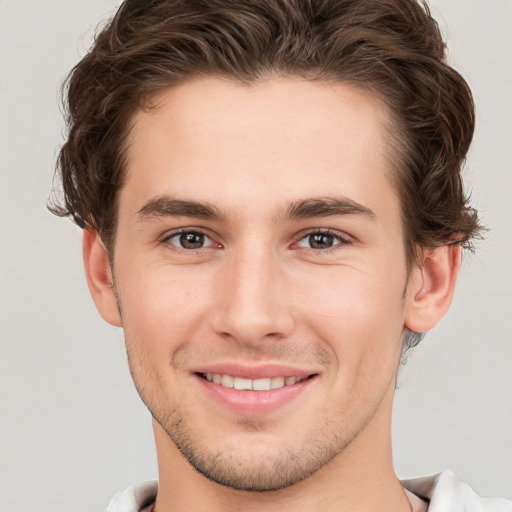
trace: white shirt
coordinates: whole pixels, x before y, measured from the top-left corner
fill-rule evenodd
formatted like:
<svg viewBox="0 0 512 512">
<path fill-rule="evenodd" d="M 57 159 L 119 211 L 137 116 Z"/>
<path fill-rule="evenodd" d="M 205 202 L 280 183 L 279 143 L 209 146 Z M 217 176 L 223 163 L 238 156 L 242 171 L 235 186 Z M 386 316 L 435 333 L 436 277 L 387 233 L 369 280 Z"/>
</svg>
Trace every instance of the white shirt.
<svg viewBox="0 0 512 512">
<path fill-rule="evenodd" d="M 473 491 L 470 486 L 457 478 L 453 473 L 448 471 L 432 476 L 402 481 L 403 486 L 406 490 L 414 512 L 424 512 L 428 507 L 428 512 L 512 512 L 512 500 L 501 498 L 482 498 Z M 157 481 L 150 481 L 135 485 L 115 495 L 105 512 L 151 512 L 158 488 Z"/>
</svg>

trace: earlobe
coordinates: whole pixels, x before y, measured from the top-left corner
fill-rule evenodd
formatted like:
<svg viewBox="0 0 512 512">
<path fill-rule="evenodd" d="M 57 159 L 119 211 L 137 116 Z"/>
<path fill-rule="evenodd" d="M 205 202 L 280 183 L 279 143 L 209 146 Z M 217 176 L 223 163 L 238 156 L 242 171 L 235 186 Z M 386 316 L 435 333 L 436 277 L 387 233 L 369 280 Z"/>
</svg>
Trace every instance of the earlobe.
<svg viewBox="0 0 512 512">
<path fill-rule="evenodd" d="M 425 332 L 436 326 L 449 309 L 453 298 L 456 280 L 460 266 L 461 248 L 457 245 L 446 245 L 425 252 L 422 263 L 413 270 L 409 280 L 406 302 L 405 321 L 405 327 L 415 332 Z"/>
<path fill-rule="evenodd" d="M 112 325 L 122 327 L 122 321 L 119 312 L 117 301 L 113 287 L 113 278 L 107 251 L 96 230 L 86 227 L 83 231 L 83 254 L 86 276 L 90 292 L 98 311 L 104 320 Z"/>
</svg>

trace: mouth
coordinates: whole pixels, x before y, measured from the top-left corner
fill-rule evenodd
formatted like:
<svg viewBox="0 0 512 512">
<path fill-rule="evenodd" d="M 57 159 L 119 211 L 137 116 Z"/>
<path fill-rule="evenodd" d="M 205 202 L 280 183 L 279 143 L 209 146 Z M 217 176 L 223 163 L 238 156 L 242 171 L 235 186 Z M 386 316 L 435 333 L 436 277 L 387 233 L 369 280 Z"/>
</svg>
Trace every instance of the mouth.
<svg viewBox="0 0 512 512">
<path fill-rule="evenodd" d="M 230 372 L 228 367 L 195 371 L 194 375 L 208 401 L 209 406 L 222 407 L 216 411 L 227 410 L 238 416 L 260 416 L 283 410 L 301 397 L 313 396 L 309 392 L 317 387 L 318 373 L 309 373 L 291 369 L 274 367 L 270 367 L 255 369 L 241 368 L 237 369 L 233 367 Z"/>
<path fill-rule="evenodd" d="M 236 390 L 249 391 L 266 391 L 275 390 L 294 385 L 309 379 L 313 378 L 315 374 L 304 376 L 280 376 L 260 378 L 253 379 L 225 374 L 205 372 L 196 374 L 202 378 L 214 384 L 227 388 L 231 388 Z"/>
</svg>

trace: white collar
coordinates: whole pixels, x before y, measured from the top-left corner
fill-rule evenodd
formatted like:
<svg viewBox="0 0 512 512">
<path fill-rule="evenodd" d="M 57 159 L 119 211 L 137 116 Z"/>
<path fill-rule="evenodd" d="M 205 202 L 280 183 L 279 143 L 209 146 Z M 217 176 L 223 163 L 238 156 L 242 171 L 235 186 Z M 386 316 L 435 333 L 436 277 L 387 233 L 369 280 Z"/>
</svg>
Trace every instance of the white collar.
<svg viewBox="0 0 512 512">
<path fill-rule="evenodd" d="M 436 475 L 402 481 L 403 486 L 412 493 L 429 502 L 428 512 L 512 512 L 512 501 L 502 498 L 483 498 L 477 495 L 470 486 L 459 479 L 450 471 L 446 471 Z"/>
<path fill-rule="evenodd" d="M 446 471 L 437 475 L 401 481 L 406 489 L 429 503 L 428 512 L 512 512 L 512 501 L 502 498 L 483 498 L 477 495 L 467 483 L 461 482 L 452 472 Z M 145 507 L 153 503 L 156 498 L 158 487 L 158 481 L 148 481 L 134 485 L 123 491 L 116 494 L 107 508 L 105 512 L 140 512 Z"/>
</svg>

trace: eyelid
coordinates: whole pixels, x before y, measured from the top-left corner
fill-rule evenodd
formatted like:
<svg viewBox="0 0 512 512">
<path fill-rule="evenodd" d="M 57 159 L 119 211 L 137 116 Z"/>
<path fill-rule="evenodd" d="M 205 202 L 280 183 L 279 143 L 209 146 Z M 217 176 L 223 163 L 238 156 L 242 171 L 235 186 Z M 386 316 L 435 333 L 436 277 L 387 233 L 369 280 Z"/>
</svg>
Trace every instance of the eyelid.
<svg viewBox="0 0 512 512">
<path fill-rule="evenodd" d="M 328 228 L 310 228 L 302 231 L 296 236 L 295 241 L 288 247 L 292 249 L 300 249 L 316 253 L 327 254 L 342 247 L 354 243 L 353 237 L 344 232 Z M 215 241 L 215 237 L 210 234 L 208 230 L 193 226 L 187 226 L 174 229 L 165 233 L 160 239 L 160 243 L 165 244 L 170 250 L 190 254 L 194 254 L 205 249 L 218 248 L 222 248 L 222 244 Z M 203 247 L 196 249 L 186 249 L 181 247 L 177 244 L 171 243 L 169 239 L 184 233 L 197 233 L 203 235 L 210 243 Z M 328 249 L 317 249 L 304 247 L 300 247 L 298 243 L 307 237 L 316 234 L 326 234 L 335 238 L 340 241 Z"/>
<path fill-rule="evenodd" d="M 297 237 L 295 242 L 293 242 L 291 248 L 297 248 L 302 249 L 308 251 L 312 251 L 316 253 L 320 253 L 325 254 L 333 251 L 343 246 L 347 245 L 352 244 L 354 240 L 351 236 L 346 233 L 331 229 L 332 228 L 314 228 L 303 231 Z M 339 242 L 332 246 L 326 249 L 317 249 L 304 247 L 300 247 L 298 244 L 303 240 L 308 237 L 317 234 L 322 234 L 329 235 L 339 240 Z"/>
<path fill-rule="evenodd" d="M 164 244 L 171 250 L 178 252 L 189 254 L 195 254 L 199 251 L 207 249 L 221 247 L 221 244 L 215 241 L 213 237 L 205 229 L 193 227 L 183 227 L 175 229 L 165 233 L 160 239 L 160 243 Z M 210 243 L 202 247 L 195 249 L 186 249 L 176 244 L 169 242 L 172 238 L 180 235 L 184 233 L 195 233 L 203 235 Z"/>
</svg>

